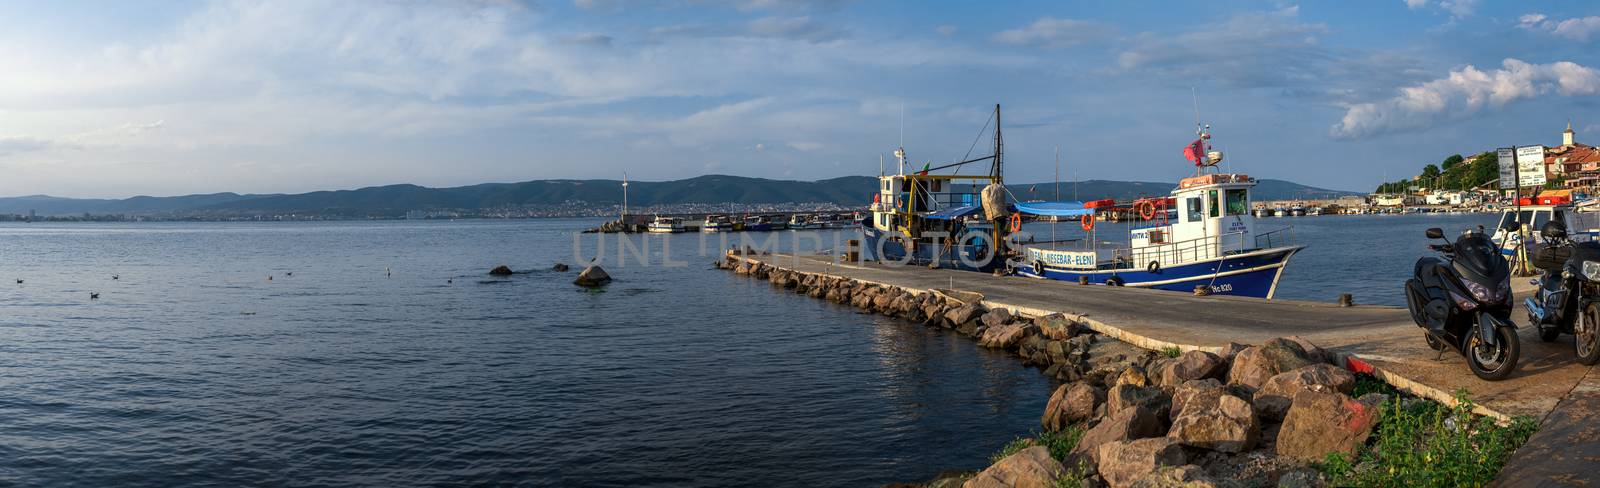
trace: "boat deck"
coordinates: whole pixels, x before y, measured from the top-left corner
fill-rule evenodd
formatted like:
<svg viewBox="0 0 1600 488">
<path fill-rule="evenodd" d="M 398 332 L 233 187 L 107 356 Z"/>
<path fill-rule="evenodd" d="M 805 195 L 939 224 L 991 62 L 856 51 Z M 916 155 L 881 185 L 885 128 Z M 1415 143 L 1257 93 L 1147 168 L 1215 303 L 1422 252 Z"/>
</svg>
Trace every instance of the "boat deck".
<svg viewBox="0 0 1600 488">
<path fill-rule="evenodd" d="M 751 258 L 767 264 L 806 273 L 823 273 L 916 290 L 953 289 L 983 294 L 985 304 L 1031 313 L 1062 313 L 1081 318 L 1096 330 L 1141 347 L 1221 348 L 1231 342 L 1253 344 L 1277 337 L 1299 335 L 1324 348 L 1369 363 L 1394 384 L 1419 395 L 1440 398 L 1462 389 L 1488 414 L 1502 416 L 1524 415 L 1549 422 L 1518 454 L 1518 467 L 1506 470 L 1527 475 L 1600 480 L 1600 469 L 1575 474 L 1574 456 L 1589 455 L 1581 460 L 1600 463 L 1600 435 L 1587 428 L 1600 419 L 1594 400 L 1600 400 L 1600 378 L 1589 376 L 1590 368 L 1573 361 L 1572 336 L 1564 336 L 1555 343 L 1542 343 L 1533 327 L 1521 327 L 1521 361 L 1510 378 L 1492 383 L 1473 376 L 1460 356 L 1448 351 L 1441 357 L 1426 346 L 1419 331 L 1404 308 L 1383 306 L 1341 307 L 1332 303 L 1216 296 L 1201 297 L 1175 292 L 1121 287 L 1087 286 L 1067 282 L 995 276 L 971 272 L 869 263 L 835 264 L 831 255 L 771 255 Z M 1541 449 L 1566 451 L 1567 464 L 1551 461 L 1559 457 L 1532 455 Z M 1515 292 L 1522 297 L 1529 292 L 1525 281 Z M 1523 323 L 1524 312 L 1518 309 L 1512 317 Z M 1339 291 L 1329 290 L 1331 300 Z"/>
</svg>

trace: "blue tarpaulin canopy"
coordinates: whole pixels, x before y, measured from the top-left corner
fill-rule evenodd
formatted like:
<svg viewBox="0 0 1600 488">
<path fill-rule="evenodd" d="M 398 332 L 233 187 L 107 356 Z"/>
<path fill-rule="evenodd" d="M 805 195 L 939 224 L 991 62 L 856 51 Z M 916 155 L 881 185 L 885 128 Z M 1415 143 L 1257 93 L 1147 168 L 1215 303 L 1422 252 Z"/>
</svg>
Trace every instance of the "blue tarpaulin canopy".
<svg viewBox="0 0 1600 488">
<path fill-rule="evenodd" d="M 1076 217 L 1094 214 L 1094 209 L 1084 207 L 1083 202 L 1020 202 L 1015 204 L 1017 211 L 1028 214 L 1043 216 L 1066 217 Z"/>
<path fill-rule="evenodd" d="M 927 214 L 924 218 L 943 220 L 950 220 L 959 219 L 982 211 L 981 207 L 974 205 L 952 207 L 943 209 Z"/>
</svg>

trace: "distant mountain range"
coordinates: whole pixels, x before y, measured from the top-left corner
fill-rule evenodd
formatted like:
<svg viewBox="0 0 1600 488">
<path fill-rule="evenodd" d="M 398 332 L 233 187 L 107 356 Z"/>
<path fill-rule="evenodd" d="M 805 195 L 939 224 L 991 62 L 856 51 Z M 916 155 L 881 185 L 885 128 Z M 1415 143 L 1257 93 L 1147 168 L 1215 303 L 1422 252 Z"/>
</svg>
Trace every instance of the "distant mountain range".
<svg viewBox="0 0 1600 488">
<path fill-rule="evenodd" d="M 0 214 L 26 215 L 31 211 L 43 216 L 94 214 L 203 217 L 298 214 L 349 218 L 400 217 L 411 211 L 464 210 L 566 206 L 610 206 L 622 203 L 622 188 L 620 180 L 540 180 L 515 183 L 493 183 L 447 188 L 431 188 L 407 184 L 293 194 L 246 194 L 224 193 L 162 197 L 140 196 L 124 199 L 75 199 L 40 195 L 0 198 Z M 628 188 L 629 205 L 639 208 L 658 205 L 731 203 L 736 204 L 825 203 L 853 206 L 866 204 L 877 187 L 876 177 L 852 176 L 807 182 L 718 175 L 709 175 L 681 180 L 658 182 L 632 181 Z M 1096 180 L 1077 182 L 1077 196 L 1083 200 L 1164 195 L 1173 188 L 1173 183 Z M 1282 180 L 1262 179 L 1255 190 L 1255 199 L 1327 198 L 1359 193 L 1310 187 Z M 1021 199 L 1053 199 L 1055 183 L 1007 185 Z M 1070 198 L 1073 183 L 1061 182 L 1063 198 Z"/>
</svg>

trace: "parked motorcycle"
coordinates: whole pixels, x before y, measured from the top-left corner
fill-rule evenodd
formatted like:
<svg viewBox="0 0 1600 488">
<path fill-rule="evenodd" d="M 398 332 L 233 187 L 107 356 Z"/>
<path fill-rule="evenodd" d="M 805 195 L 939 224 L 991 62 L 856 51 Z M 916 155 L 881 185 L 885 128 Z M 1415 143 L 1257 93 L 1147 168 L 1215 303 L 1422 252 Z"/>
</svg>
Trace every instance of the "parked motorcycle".
<svg viewBox="0 0 1600 488">
<path fill-rule="evenodd" d="M 1428 246 L 1443 257 L 1422 257 L 1415 263 L 1413 277 L 1405 282 L 1408 306 L 1415 323 L 1424 329 L 1428 346 L 1441 354 L 1447 347 L 1463 355 L 1475 375 L 1488 381 L 1506 378 L 1515 368 L 1520 349 L 1516 326 L 1509 318 L 1513 308 L 1509 266 L 1495 245 L 1482 231 L 1470 230 L 1458 237 L 1454 243 L 1448 242 L 1440 228 L 1426 229 L 1427 238 L 1445 240 L 1444 244 Z"/>
<path fill-rule="evenodd" d="M 1600 335 L 1596 333 L 1600 326 L 1600 242 L 1574 242 L 1569 238 L 1564 224 L 1553 221 L 1546 224 L 1540 231 L 1545 244 L 1533 254 L 1533 265 L 1542 270 L 1542 275 L 1532 282 L 1539 287 L 1534 296 L 1525 300 L 1530 322 L 1538 329 L 1540 340 L 1553 343 L 1562 333 L 1576 335 L 1575 348 L 1578 361 L 1586 365 L 1600 363 Z"/>
</svg>

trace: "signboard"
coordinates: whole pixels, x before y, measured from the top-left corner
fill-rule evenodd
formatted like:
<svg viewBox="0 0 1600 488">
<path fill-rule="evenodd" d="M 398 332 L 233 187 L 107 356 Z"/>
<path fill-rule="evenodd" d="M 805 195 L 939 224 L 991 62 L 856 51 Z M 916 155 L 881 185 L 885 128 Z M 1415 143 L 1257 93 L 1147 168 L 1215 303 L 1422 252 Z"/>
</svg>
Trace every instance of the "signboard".
<svg viewBox="0 0 1600 488">
<path fill-rule="evenodd" d="M 1517 168 L 1513 148 L 1500 148 L 1497 150 L 1499 174 L 1499 188 L 1514 188 L 1517 184 L 1517 177 L 1516 172 Z"/>
<path fill-rule="evenodd" d="M 1089 251 L 1082 252 L 1049 250 L 1042 250 L 1028 247 L 1027 253 L 1031 262 L 1043 262 L 1046 266 L 1059 268 L 1076 269 L 1097 269 L 1096 253 Z"/>
<path fill-rule="evenodd" d="M 1516 163 L 1520 187 L 1542 187 L 1546 182 L 1546 176 L 1544 164 L 1544 146 L 1540 145 L 1524 146 L 1516 148 Z"/>
</svg>

